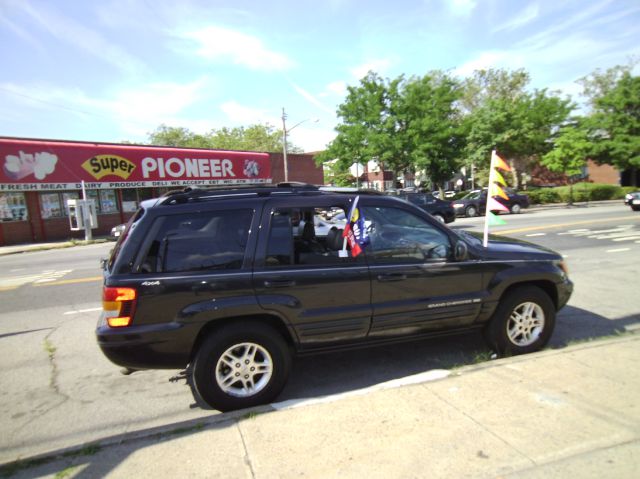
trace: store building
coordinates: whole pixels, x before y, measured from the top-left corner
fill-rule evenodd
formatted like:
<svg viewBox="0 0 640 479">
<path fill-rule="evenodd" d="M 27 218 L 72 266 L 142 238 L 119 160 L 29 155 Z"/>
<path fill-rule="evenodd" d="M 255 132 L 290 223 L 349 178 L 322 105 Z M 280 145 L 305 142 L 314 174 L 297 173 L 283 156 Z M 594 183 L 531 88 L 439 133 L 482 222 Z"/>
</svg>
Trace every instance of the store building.
<svg viewBox="0 0 640 479">
<path fill-rule="evenodd" d="M 143 200 L 159 196 L 172 189 L 202 186 L 233 184 L 264 184 L 285 181 L 283 155 L 278 153 L 245 152 L 136 145 L 11 138 L 0 138 L 0 245 L 50 241 L 84 237 L 84 231 L 71 231 L 69 217 L 68 200 L 82 198 L 83 182 L 87 198 L 93 200 L 99 225 L 93 231 L 94 236 L 106 236 L 113 226 L 127 221 Z M 323 184 L 323 170 L 315 164 L 312 154 L 288 154 L 289 181 Z"/>
</svg>

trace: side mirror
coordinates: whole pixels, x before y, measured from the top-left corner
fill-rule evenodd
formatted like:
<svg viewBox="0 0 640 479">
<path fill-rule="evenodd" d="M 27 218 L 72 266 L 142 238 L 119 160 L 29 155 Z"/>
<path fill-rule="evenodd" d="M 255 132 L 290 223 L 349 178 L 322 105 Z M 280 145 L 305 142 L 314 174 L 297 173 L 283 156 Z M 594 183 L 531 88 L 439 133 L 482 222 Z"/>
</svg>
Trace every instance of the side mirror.
<svg viewBox="0 0 640 479">
<path fill-rule="evenodd" d="M 454 259 L 457 261 L 463 261 L 467 259 L 468 257 L 468 248 L 465 242 L 464 242 L 460 240 L 456 242 L 454 250 Z"/>
<path fill-rule="evenodd" d="M 105 271 L 108 263 L 108 259 L 106 258 L 101 258 L 100 261 L 100 268 Z"/>
</svg>

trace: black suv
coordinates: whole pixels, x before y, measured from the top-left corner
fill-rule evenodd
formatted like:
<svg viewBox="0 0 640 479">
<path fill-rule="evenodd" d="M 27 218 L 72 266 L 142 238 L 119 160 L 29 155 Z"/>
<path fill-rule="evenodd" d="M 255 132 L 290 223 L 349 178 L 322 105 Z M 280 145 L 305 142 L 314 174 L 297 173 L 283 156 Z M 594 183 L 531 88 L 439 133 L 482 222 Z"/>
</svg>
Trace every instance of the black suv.
<svg viewBox="0 0 640 479">
<path fill-rule="evenodd" d="M 435 197 L 430 193 L 399 193 L 399 197 L 412 203 L 429 213 L 442 223 L 449 223 L 455 221 L 456 213 L 450 201 L 445 201 Z"/>
<path fill-rule="evenodd" d="M 499 353 L 516 354 L 538 350 L 548 342 L 554 327 L 556 311 L 565 305 L 573 289 L 560 254 L 524 242 L 493 238 L 486 249 L 474 234 L 452 231 L 419 208 L 397 198 L 371 192 L 333 192 L 306 185 L 283 184 L 274 186 L 181 191 L 143 202 L 104 264 L 103 312 L 96 330 L 99 347 L 112 362 L 130 369 L 184 368 L 195 397 L 222 411 L 248 407 L 273 401 L 285 385 L 294 354 L 375 344 L 472 329 L 483 330 L 490 345 Z M 315 216 L 334 217 L 339 211 L 358 222 L 336 221 L 330 228 L 315 232 Z"/>
<path fill-rule="evenodd" d="M 452 202 L 456 215 L 461 216 L 473 217 L 479 214 L 485 214 L 487 202 L 487 189 L 481 190 L 473 190 L 463 197 Z M 498 201 L 504 205 L 512 214 L 519 214 L 523 208 L 527 208 L 531 205 L 528 195 L 518 193 L 510 188 L 503 188 L 509 200 L 499 197 L 493 197 Z"/>
</svg>

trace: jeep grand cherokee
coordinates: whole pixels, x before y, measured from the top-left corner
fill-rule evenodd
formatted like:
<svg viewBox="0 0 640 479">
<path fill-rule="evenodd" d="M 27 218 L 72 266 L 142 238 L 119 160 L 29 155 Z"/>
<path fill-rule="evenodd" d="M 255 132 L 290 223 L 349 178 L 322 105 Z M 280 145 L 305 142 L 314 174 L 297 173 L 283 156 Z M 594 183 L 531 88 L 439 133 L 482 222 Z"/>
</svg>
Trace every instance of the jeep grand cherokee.
<svg viewBox="0 0 640 479">
<path fill-rule="evenodd" d="M 547 343 L 554 328 L 556 312 L 566 304 L 573 289 L 560 254 L 522 241 L 492 238 L 487 249 L 473 234 L 453 232 L 418 207 L 396 198 L 370 192 L 331 192 L 308 185 L 282 184 L 273 186 L 183 190 L 144 203 L 132 219 L 105 264 L 102 313 L 97 329 L 97 344 L 112 362 L 130 369 L 185 368 L 195 397 L 222 411 L 248 407 L 273 401 L 285 385 L 294 354 L 376 344 L 472 329 L 482 330 L 493 350 L 510 355 L 537 351 Z M 341 210 L 350 219 L 355 200 L 360 224 L 367 239 L 358 255 L 343 233 L 350 223 L 337 221 L 330 229 L 316 233 L 314 217 Z"/>
</svg>

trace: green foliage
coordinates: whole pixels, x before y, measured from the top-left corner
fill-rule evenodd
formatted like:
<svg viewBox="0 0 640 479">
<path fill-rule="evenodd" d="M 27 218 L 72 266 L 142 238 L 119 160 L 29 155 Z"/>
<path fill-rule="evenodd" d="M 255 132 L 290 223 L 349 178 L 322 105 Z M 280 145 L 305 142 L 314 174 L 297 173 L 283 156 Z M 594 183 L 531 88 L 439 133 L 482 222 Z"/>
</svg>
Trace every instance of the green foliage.
<svg viewBox="0 0 640 479">
<path fill-rule="evenodd" d="M 575 175 L 580 173 L 593 149 L 592 143 L 587 130 L 582 128 L 577 124 L 572 124 L 561 128 L 557 137 L 555 138 L 553 150 L 545 154 L 541 159 L 541 163 L 552 172 L 562 173 L 568 176 Z"/>
<path fill-rule="evenodd" d="M 574 201 L 580 202 L 612 200 L 622 199 L 628 190 L 633 190 L 633 188 L 625 188 L 615 185 L 591 183 L 578 183 L 571 186 L 564 186 L 552 188 L 545 188 L 530 190 L 526 191 L 532 204 L 539 204 L 560 203 Z"/>
<path fill-rule="evenodd" d="M 559 194 L 555 188 L 542 188 L 540 189 L 532 190 L 528 190 L 527 193 L 532 204 L 541 204 L 558 203 L 562 201 Z"/>
<path fill-rule="evenodd" d="M 185 128 L 161 125 L 153 132 L 149 133 L 149 143 L 153 145 L 171 146 L 191 148 L 201 148 L 245 151 L 278 152 L 282 151 L 283 143 L 282 131 L 267 124 L 262 125 L 256 124 L 246 127 L 236 127 L 232 128 L 224 127 L 218 130 L 212 130 L 208 133 L 202 135 L 194 133 Z M 303 151 L 294 145 L 288 144 L 288 151 L 294 153 Z"/>
<path fill-rule="evenodd" d="M 353 162 L 366 163 L 371 160 L 377 161 L 383 168 L 395 172 L 424 170 L 434 183 L 438 184 L 450 178 L 456 168 L 462 142 L 458 112 L 454 106 L 460 95 L 459 85 L 443 72 L 432 72 L 424 77 L 407 79 L 402 76 L 392 79 L 383 79 L 372 71 L 360 81 L 358 86 L 348 88 L 347 99 L 337 108 L 341 123 L 335 128 L 338 134 L 325 152 L 318 157 L 319 162 L 337 159 L 337 168 L 346 171 Z"/>
<path fill-rule="evenodd" d="M 549 141 L 554 131 L 563 124 L 574 107 L 569 99 L 563 99 L 545 90 L 535 90 L 532 94 L 525 89 L 529 81 L 529 76 L 523 71 L 508 72 L 503 70 L 477 71 L 474 77 L 465 82 L 465 106 L 468 112 L 464 120 L 464 125 L 467 132 L 467 144 L 465 154 L 468 163 L 473 163 L 480 172 L 489 168 L 491 150 L 496 149 L 502 157 L 510 162 L 513 169 L 513 184 L 517 188 L 520 182 L 519 174 L 528 169 L 530 163 L 553 148 Z"/>
<path fill-rule="evenodd" d="M 635 77 L 626 71 L 611 88 L 607 90 L 604 94 L 593 99 L 593 113 L 588 120 L 594 145 L 594 156 L 597 162 L 611 164 L 622 170 L 629 168 L 640 168 L 640 77 Z"/>
</svg>

